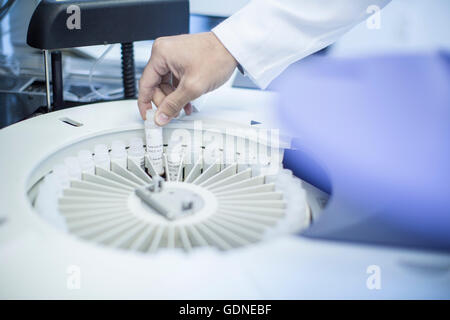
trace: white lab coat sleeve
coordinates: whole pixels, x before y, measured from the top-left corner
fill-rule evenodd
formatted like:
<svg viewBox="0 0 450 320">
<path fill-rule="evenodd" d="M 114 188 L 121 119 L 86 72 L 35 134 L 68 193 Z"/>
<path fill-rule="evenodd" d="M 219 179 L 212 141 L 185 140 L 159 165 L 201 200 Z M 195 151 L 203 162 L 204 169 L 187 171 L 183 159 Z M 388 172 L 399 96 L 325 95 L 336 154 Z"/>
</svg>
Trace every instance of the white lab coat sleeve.
<svg viewBox="0 0 450 320">
<path fill-rule="evenodd" d="M 266 88 L 270 82 L 292 63 L 305 57 L 331 44 L 357 24 L 366 19 L 378 9 L 382 8 L 391 0 L 253 0 L 243 8 L 214 28 L 213 32 L 244 69 L 246 75 L 250 77 L 259 87 Z"/>
</svg>

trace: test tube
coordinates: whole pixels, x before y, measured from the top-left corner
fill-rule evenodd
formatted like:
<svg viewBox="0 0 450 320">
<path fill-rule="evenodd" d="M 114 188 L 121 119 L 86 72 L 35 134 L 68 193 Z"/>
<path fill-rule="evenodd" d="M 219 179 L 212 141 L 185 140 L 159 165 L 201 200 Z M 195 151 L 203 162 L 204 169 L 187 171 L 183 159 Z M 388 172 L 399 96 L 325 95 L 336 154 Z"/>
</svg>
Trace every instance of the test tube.
<svg viewBox="0 0 450 320">
<path fill-rule="evenodd" d="M 180 139 L 171 139 L 168 146 L 167 151 L 167 155 L 166 155 L 169 178 L 170 181 L 178 181 L 179 177 L 180 165 L 182 165 L 183 151 L 182 140 L 180 136 Z"/>
<path fill-rule="evenodd" d="M 130 145 L 128 151 L 128 160 L 133 162 L 139 166 L 139 167 L 144 168 L 144 162 L 145 150 L 143 146 L 143 139 L 138 137 L 130 139 Z"/>
<path fill-rule="evenodd" d="M 66 166 L 62 164 L 58 164 L 53 168 L 53 172 L 60 189 L 62 189 L 70 186 L 70 178 L 68 170 Z"/>
<path fill-rule="evenodd" d="M 145 124 L 145 133 L 147 150 L 147 154 L 150 161 L 156 172 L 160 175 L 164 174 L 163 159 L 163 137 L 162 128 L 157 125 L 154 121 L 155 111 L 151 109 L 147 110 Z"/>
<path fill-rule="evenodd" d="M 80 150 L 78 154 L 78 159 L 80 167 L 83 173 L 86 173 L 95 174 L 95 164 L 92 157 L 92 153 L 88 150 Z"/>
<path fill-rule="evenodd" d="M 110 170 L 110 165 L 111 159 L 110 161 L 109 151 L 107 146 L 103 144 L 99 144 L 94 147 L 94 155 L 93 159 L 96 166 L 102 168 L 106 170 Z"/>
<path fill-rule="evenodd" d="M 113 162 L 120 166 L 124 168 L 127 168 L 127 154 L 125 146 L 125 143 L 121 140 L 116 140 L 112 142 L 112 147 L 110 155 L 111 162 Z"/>
<path fill-rule="evenodd" d="M 78 180 L 82 178 L 82 173 L 80 165 L 78 159 L 75 157 L 66 157 L 64 161 L 66 167 L 68 171 L 68 174 L 71 180 L 72 179 Z"/>
</svg>

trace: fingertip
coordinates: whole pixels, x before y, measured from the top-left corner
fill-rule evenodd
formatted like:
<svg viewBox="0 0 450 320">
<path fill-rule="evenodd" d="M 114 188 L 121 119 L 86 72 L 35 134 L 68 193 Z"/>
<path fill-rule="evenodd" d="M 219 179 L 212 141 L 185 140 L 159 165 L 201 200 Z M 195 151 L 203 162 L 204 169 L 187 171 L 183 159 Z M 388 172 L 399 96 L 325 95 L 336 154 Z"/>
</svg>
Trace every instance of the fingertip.
<svg viewBox="0 0 450 320">
<path fill-rule="evenodd" d="M 138 99 L 138 101 L 137 102 L 140 115 L 143 120 L 146 120 L 146 113 L 148 109 L 152 109 L 152 107 L 151 103 L 146 103 Z"/>
<path fill-rule="evenodd" d="M 189 103 L 184 107 L 185 112 L 187 115 L 191 115 L 193 110 L 192 105 L 193 104 Z"/>
<path fill-rule="evenodd" d="M 159 126 L 163 126 L 170 122 L 170 117 L 163 113 L 164 112 L 158 111 L 157 112 L 155 118 L 155 123 Z"/>
<path fill-rule="evenodd" d="M 145 120 L 146 120 L 145 117 L 145 112 L 144 112 L 142 107 L 139 105 L 138 106 L 139 112 L 142 119 Z"/>
<path fill-rule="evenodd" d="M 145 111 L 141 110 L 141 116 L 143 120 L 147 120 L 146 116 L 147 112 L 148 109 L 143 110 Z"/>
</svg>

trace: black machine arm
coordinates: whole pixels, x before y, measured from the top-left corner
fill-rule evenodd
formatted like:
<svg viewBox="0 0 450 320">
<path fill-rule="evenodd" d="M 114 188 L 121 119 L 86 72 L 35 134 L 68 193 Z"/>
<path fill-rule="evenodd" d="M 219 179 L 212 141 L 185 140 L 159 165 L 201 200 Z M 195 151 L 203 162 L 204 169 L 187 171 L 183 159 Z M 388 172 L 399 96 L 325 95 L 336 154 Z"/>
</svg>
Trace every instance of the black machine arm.
<svg viewBox="0 0 450 320">
<path fill-rule="evenodd" d="M 189 0 L 42 0 L 37 7 L 31 18 L 28 30 L 27 43 L 32 47 L 44 50 L 56 50 L 60 49 L 95 45 L 121 43 L 123 56 L 122 60 L 125 97 L 130 98 L 135 96 L 134 62 L 132 45 L 134 41 L 152 40 L 158 37 L 185 33 L 189 33 Z M 53 83 L 58 83 L 58 88 L 62 88 L 62 75 L 53 73 Z M 59 69 L 60 58 L 58 61 L 52 61 L 52 65 Z M 58 54 L 51 57 L 59 58 Z M 61 92 L 56 95 L 61 97 Z"/>
</svg>

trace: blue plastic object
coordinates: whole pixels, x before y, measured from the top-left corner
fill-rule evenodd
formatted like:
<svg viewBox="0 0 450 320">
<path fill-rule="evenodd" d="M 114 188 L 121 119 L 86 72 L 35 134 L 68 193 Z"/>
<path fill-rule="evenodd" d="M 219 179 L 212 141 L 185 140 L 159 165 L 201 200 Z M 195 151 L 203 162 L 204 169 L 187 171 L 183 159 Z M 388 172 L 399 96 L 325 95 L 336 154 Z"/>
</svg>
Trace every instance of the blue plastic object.
<svg viewBox="0 0 450 320">
<path fill-rule="evenodd" d="M 280 121 L 282 129 L 296 136 L 296 150 L 287 151 L 285 163 L 297 175 L 333 194 L 322 216 L 304 235 L 315 237 L 450 250 L 450 55 L 443 51 L 430 54 L 380 56 L 365 58 L 352 58 L 313 57 L 291 66 L 273 85 L 280 93 Z"/>
</svg>

